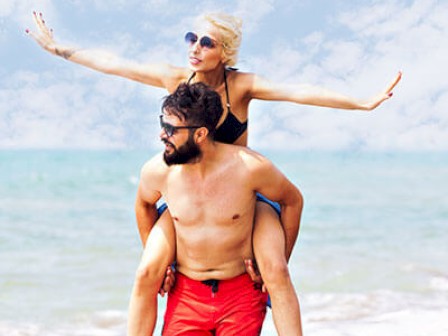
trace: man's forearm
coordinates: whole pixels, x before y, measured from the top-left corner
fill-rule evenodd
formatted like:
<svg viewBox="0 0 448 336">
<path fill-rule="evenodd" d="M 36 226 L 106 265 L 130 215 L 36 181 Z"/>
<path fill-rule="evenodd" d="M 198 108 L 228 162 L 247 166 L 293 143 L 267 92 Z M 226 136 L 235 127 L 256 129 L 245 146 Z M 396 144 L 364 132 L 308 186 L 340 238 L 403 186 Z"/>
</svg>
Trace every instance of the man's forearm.
<svg viewBox="0 0 448 336">
<path fill-rule="evenodd" d="M 301 217 L 303 206 L 303 199 L 300 195 L 298 202 L 294 205 L 281 206 L 281 220 L 282 224 L 285 234 L 285 254 L 288 262 L 298 236 L 299 231 L 300 227 Z"/>
<path fill-rule="evenodd" d="M 157 209 L 155 205 L 143 204 L 137 204 L 135 208 L 136 213 L 136 217 L 139 233 L 143 246 L 146 246 L 146 241 L 152 228 L 158 217 Z"/>
</svg>

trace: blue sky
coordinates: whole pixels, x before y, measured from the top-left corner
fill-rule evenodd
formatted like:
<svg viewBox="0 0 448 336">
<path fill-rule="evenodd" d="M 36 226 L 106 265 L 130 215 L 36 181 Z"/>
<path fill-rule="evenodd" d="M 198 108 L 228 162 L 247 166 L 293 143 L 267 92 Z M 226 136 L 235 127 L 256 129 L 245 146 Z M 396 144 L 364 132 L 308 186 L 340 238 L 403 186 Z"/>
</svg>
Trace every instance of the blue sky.
<svg viewBox="0 0 448 336">
<path fill-rule="evenodd" d="M 253 102 L 250 107 L 249 145 L 256 149 L 413 151 L 448 150 L 448 2 L 431 0 L 305 0 L 301 1 L 271 0 L 226 1 L 118 0 L 40 0 L 0 0 L 0 149 L 21 148 L 159 148 L 157 116 L 164 91 L 126 80 L 98 73 L 46 53 L 24 32 L 27 27 L 33 29 L 32 10 L 43 12 L 47 23 L 54 29 L 56 40 L 64 44 L 86 48 L 105 49 L 126 58 L 147 62 L 165 61 L 180 66 L 187 65 L 187 50 L 182 39 L 196 14 L 209 11 L 223 11 L 238 15 L 243 19 L 243 39 L 238 66 L 243 71 L 255 72 L 276 81 L 317 85 L 359 98 L 369 97 L 381 91 L 400 69 L 404 72 L 403 80 L 396 89 L 393 98 L 371 113 L 338 110 L 296 105 L 289 103 Z"/>
</svg>

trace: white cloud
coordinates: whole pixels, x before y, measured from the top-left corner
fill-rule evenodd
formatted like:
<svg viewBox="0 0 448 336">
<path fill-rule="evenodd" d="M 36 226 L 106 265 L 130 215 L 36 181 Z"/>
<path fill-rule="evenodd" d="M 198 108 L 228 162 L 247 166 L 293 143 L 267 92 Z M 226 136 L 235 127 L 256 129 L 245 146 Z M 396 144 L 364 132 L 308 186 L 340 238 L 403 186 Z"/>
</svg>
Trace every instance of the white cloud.
<svg viewBox="0 0 448 336">
<path fill-rule="evenodd" d="M 10 19 L 20 25 L 24 27 L 32 24 L 32 11 L 44 12 L 47 18 L 50 18 L 54 19 L 55 9 L 52 0 L 0 0 L 0 17 L 5 17 Z"/>
<path fill-rule="evenodd" d="M 404 70 L 404 76 L 392 99 L 371 113 L 341 111 L 282 103 L 252 102 L 250 109 L 250 145 L 258 148 L 345 149 L 349 148 L 417 150 L 422 149 L 448 149 L 448 117 L 446 112 L 448 104 L 448 72 L 445 65 L 448 54 L 448 3 L 428 0 L 404 1 L 374 1 L 368 6 L 354 2 L 351 12 L 333 14 L 331 24 L 323 21 L 318 30 L 304 36 L 296 35 L 293 30 L 274 34 L 262 24 L 264 20 L 281 19 L 279 7 L 281 1 L 270 0 L 217 3 L 208 1 L 176 3 L 166 0 L 96 2 L 88 7 L 85 2 L 72 0 L 64 9 L 51 0 L 0 1 L 0 18 L 24 26 L 32 24 L 31 13 L 33 9 L 41 10 L 63 41 L 69 43 L 67 37 L 79 42 L 82 47 L 100 47 L 121 55 L 144 62 L 166 61 L 178 65 L 186 64 L 186 53 L 181 36 L 200 12 L 210 10 L 226 10 L 243 17 L 245 38 L 262 36 L 266 44 L 265 53 L 246 49 L 240 56 L 244 68 L 276 81 L 314 84 L 359 98 L 369 97 L 383 89 L 398 70 Z M 150 138 L 159 131 L 151 112 L 157 113 L 164 91 L 97 73 L 46 55 L 35 46 L 31 52 L 35 65 L 24 70 L 20 64 L 14 67 L 9 63 L 0 82 L 0 147 L 17 147 L 35 144 L 42 146 L 135 146 L 158 143 L 157 137 Z M 67 9 L 87 13 L 109 28 L 96 31 L 84 31 L 82 26 L 61 20 L 67 18 Z M 114 25 L 114 18 L 107 14 L 126 15 L 120 25 Z M 0 41 L 11 41 L 10 35 Z M 134 19 L 129 25 L 122 24 Z"/>
<path fill-rule="evenodd" d="M 15 6 L 16 1 L 10 0 L 1 0 L 0 3 L 0 17 L 8 16 L 12 13 Z"/>
<path fill-rule="evenodd" d="M 138 99 L 137 84 L 122 79 L 110 78 L 105 79 L 90 73 L 90 83 L 81 83 L 80 76 L 71 80 L 69 74 L 60 72 L 56 78 L 54 73 L 40 73 L 20 72 L 8 81 L 9 89 L 1 90 L 0 99 L 9 102 L 0 107 L 3 122 L 0 126 L 0 142 L 3 147 L 92 147 L 124 147 L 128 145 L 127 133 L 133 122 L 136 127 L 143 124 L 144 120 L 138 125 L 134 122 L 135 108 L 130 103 L 134 98 Z M 82 78 L 89 77 L 88 72 Z"/>
<path fill-rule="evenodd" d="M 243 19 L 244 23 L 244 28 L 245 34 L 250 34 L 254 32 L 257 28 L 260 22 L 264 17 L 275 9 L 275 0 L 245 0 L 237 2 L 237 7 L 234 14 Z"/>
<path fill-rule="evenodd" d="M 383 89 L 399 69 L 404 71 L 403 79 L 396 89 L 394 97 L 369 114 L 368 118 L 359 115 L 364 112 L 326 111 L 289 105 L 285 109 L 279 104 L 272 109 L 283 109 L 283 114 L 289 121 L 284 124 L 285 134 L 290 132 L 302 135 L 293 146 L 300 148 L 310 148 L 319 147 L 327 149 L 346 149 L 354 146 L 376 150 L 448 150 L 448 117 L 447 111 L 448 73 L 445 64 L 448 54 L 446 42 L 448 38 L 448 4 L 423 0 L 414 2 L 408 6 L 401 2 L 388 3 L 381 1 L 374 5 L 340 15 L 340 24 L 352 30 L 349 35 L 330 39 L 328 32 L 313 34 L 305 38 L 305 42 L 318 41 L 318 50 L 311 51 L 316 57 L 302 57 L 305 62 L 300 70 L 296 68 L 297 59 L 281 56 L 281 64 L 292 72 L 288 74 L 278 69 L 269 58 L 258 57 L 254 62 L 259 70 L 280 74 L 280 79 L 294 80 L 298 83 L 308 81 L 356 97 L 368 97 Z M 253 142 L 269 145 L 265 139 L 278 136 L 277 131 L 258 133 Z M 258 128 L 257 122 L 253 117 L 251 127 Z M 269 113 L 268 108 L 260 107 L 263 112 Z"/>
</svg>

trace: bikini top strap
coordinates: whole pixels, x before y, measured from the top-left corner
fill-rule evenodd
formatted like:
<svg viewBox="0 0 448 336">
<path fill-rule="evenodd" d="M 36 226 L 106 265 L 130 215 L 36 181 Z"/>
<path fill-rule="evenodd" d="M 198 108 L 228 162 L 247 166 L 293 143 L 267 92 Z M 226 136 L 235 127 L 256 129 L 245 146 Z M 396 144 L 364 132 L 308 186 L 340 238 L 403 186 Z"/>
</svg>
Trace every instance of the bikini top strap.
<svg viewBox="0 0 448 336">
<path fill-rule="evenodd" d="M 227 69 L 224 69 L 224 79 L 226 98 L 226 103 L 227 110 L 230 114 L 231 113 L 230 104 L 229 93 L 227 79 L 227 73 L 226 75 Z M 197 72 L 193 72 L 189 78 L 187 82 L 187 84 L 190 84 L 191 80 L 195 77 L 196 73 Z M 234 71 L 237 69 L 231 68 L 229 68 L 230 70 Z"/>
<path fill-rule="evenodd" d="M 196 73 L 197 72 L 193 72 L 189 78 L 187 82 L 188 86 L 190 84 L 191 80 L 195 77 Z"/>
<path fill-rule="evenodd" d="M 228 113 L 231 113 L 230 104 L 229 94 L 227 80 L 227 73 L 226 75 L 227 69 L 224 69 L 224 79 L 225 87 L 226 99 L 227 103 L 226 104 Z"/>
</svg>

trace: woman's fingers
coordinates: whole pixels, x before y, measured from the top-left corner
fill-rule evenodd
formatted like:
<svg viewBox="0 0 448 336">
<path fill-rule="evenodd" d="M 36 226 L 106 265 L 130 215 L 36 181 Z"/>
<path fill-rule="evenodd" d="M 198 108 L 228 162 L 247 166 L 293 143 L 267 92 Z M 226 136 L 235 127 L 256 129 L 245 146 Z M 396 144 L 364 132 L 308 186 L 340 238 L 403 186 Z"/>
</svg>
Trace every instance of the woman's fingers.
<svg viewBox="0 0 448 336">
<path fill-rule="evenodd" d="M 400 81 L 402 77 L 402 72 L 400 71 L 389 84 L 386 89 L 386 90 L 374 97 L 363 106 L 365 106 L 364 110 L 370 111 L 374 109 L 387 100 L 393 96 L 393 90 Z"/>
<path fill-rule="evenodd" d="M 41 31 L 43 30 L 42 25 L 40 14 L 39 16 L 34 10 L 33 14 L 33 18 L 37 28 L 39 28 L 37 29 Z"/>
<path fill-rule="evenodd" d="M 26 29 L 26 33 L 32 37 L 41 47 L 48 51 L 53 52 L 52 47 L 54 45 L 53 34 L 53 30 L 48 28 L 45 24 L 42 13 L 38 13 L 34 11 L 33 14 L 33 18 L 36 25 L 37 30 L 33 31 L 29 29 Z"/>
<path fill-rule="evenodd" d="M 36 25 L 39 31 L 44 34 L 48 36 L 52 36 L 52 34 L 48 28 L 45 24 L 45 20 L 44 22 L 42 13 L 33 12 L 33 17 Z"/>
<path fill-rule="evenodd" d="M 400 70 L 397 75 L 393 80 L 388 86 L 385 92 L 387 93 L 391 93 L 392 91 L 399 82 L 400 81 L 402 76 L 402 72 Z"/>
</svg>

